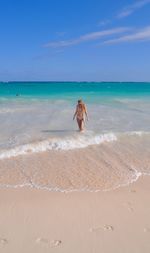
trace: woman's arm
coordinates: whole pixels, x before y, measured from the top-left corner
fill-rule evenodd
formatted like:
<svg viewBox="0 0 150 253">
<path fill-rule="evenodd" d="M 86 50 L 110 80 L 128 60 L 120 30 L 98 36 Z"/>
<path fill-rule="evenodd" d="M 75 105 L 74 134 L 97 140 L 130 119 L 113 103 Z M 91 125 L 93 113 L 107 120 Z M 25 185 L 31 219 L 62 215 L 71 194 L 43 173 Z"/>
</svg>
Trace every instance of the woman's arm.
<svg viewBox="0 0 150 253">
<path fill-rule="evenodd" d="M 88 119 L 88 115 L 86 105 L 84 105 L 84 110 L 86 117 L 87 121 Z"/>
<path fill-rule="evenodd" d="M 77 112 L 77 108 L 76 106 L 76 110 L 73 117 L 73 121 L 75 119 Z"/>
</svg>

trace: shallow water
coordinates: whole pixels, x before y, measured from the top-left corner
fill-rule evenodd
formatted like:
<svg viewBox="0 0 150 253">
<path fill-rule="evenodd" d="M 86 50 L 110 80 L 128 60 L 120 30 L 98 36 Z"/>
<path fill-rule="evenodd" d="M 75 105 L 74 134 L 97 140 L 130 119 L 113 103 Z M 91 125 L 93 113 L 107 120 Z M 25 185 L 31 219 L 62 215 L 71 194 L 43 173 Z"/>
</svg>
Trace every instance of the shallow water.
<svg viewBox="0 0 150 253">
<path fill-rule="evenodd" d="M 146 83 L 0 83 L 0 174 L 1 186 L 16 186 L 27 184 L 33 187 L 40 187 L 49 189 L 72 190 L 104 190 L 126 184 L 135 180 L 143 173 L 149 174 L 150 170 L 149 164 L 150 150 L 150 84 Z M 76 121 L 72 120 L 76 104 L 76 99 L 82 97 L 87 104 L 90 122 L 86 122 L 86 130 L 82 133 L 78 133 Z M 25 173 L 38 174 L 38 180 L 33 181 L 32 175 L 26 178 Z M 65 159 L 70 156 L 70 160 Z M 30 165 L 34 162 L 34 166 Z"/>
</svg>

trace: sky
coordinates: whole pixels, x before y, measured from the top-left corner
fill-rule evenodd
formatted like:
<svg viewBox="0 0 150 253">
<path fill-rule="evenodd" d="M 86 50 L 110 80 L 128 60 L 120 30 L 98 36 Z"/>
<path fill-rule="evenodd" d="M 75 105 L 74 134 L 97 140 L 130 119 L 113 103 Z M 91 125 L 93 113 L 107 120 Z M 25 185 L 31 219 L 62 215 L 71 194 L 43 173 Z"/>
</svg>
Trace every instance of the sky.
<svg viewBox="0 0 150 253">
<path fill-rule="evenodd" d="M 0 1 L 0 81 L 140 81 L 150 82 L 150 0 L 140 0 L 136 1 L 132 0 L 73 0 L 12 0 Z"/>
</svg>

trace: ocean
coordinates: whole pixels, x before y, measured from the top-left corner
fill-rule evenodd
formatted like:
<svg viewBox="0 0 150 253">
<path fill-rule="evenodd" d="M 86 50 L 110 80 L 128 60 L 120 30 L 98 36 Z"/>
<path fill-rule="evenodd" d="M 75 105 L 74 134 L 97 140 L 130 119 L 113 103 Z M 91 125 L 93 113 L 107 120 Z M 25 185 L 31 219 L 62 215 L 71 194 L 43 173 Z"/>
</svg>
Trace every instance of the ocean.
<svg viewBox="0 0 150 253">
<path fill-rule="evenodd" d="M 133 182 L 141 175 L 150 175 L 150 83 L 120 82 L 0 82 L 0 187 L 14 187 L 27 186 L 44 189 L 65 191 L 84 190 L 95 191 L 112 189 Z M 82 134 L 78 132 L 76 121 L 73 121 L 73 116 L 78 99 L 82 99 L 87 106 L 89 117 L 89 121 L 85 123 L 85 130 Z"/>
</svg>

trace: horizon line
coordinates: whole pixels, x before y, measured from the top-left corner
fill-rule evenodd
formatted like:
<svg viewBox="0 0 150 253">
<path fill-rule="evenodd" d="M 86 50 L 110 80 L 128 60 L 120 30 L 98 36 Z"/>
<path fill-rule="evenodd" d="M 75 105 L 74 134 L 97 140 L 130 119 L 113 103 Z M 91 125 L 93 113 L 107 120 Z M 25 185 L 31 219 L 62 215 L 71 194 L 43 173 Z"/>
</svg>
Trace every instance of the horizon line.
<svg viewBox="0 0 150 253">
<path fill-rule="evenodd" d="M 64 80 L 60 81 L 55 81 L 57 80 L 53 81 L 51 80 L 47 81 L 41 80 L 42 81 L 37 80 L 39 81 L 33 80 L 35 81 L 27 80 L 29 81 L 23 80 L 24 81 L 18 80 L 19 81 L 13 80 L 9 81 L 0 81 L 0 83 L 14 83 L 14 82 L 18 83 L 22 83 L 26 82 L 31 83 L 41 83 L 39 82 L 48 83 L 109 83 L 107 82 L 112 83 L 150 83 L 150 81 L 85 81 L 87 80 L 83 81 L 64 81 L 66 80 L 62 81 Z"/>
</svg>

